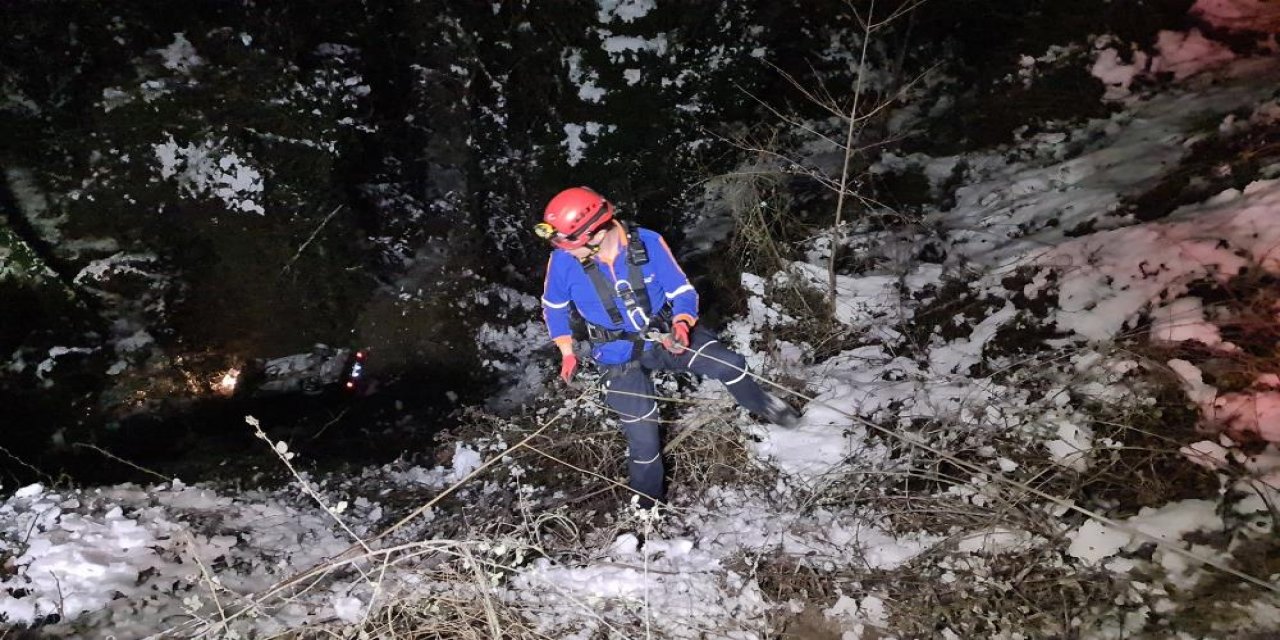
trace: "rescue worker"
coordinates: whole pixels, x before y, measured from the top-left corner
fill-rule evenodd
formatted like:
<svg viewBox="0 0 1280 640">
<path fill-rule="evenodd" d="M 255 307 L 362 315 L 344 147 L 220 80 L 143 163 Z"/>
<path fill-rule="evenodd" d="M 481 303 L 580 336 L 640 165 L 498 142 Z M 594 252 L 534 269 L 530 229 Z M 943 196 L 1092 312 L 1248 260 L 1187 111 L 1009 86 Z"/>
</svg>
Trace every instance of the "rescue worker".
<svg viewBox="0 0 1280 640">
<path fill-rule="evenodd" d="M 550 200 L 536 232 L 554 246 L 548 262 L 542 301 L 545 323 L 562 356 L 560 378 L 570 383 L 579 364 L 570 325 L 571 305 L 586 322 L 592 358 L 601 368 L 605 404 L 616 414 L 628 442 L 630 487 L 640 495 L 639 504 L 647 509 L 666 498 L 657 405 L 651 372 L 661 370 L 687 371 L 721 380 L 740 406 L 776 424 L 794 427 L 799 416 L 787 403 L 765 392 L 745 368 L 745 358 L 717 341 L 716 336 L 698 325 L 698 295 L 659 233 L 616 221 L 614 205 L 586 186 L 566 189 Z M 670 336 L 660 347 L 647 337 L 655 332 Z"/>
</svg>

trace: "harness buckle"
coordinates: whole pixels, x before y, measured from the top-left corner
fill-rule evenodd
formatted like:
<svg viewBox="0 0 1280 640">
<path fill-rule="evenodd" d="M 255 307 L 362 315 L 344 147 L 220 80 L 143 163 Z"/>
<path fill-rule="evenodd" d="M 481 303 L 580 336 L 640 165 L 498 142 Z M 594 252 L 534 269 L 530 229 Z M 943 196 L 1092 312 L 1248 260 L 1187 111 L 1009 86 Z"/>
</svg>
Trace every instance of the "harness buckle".
<svg viewBox="0 0 1280 640">
<path fill-rule="evenodd" d="M 594 343 L 602 343 L 622 339 L 625 335 L 625 331 L 619 330 L 612 330 L 603 328 L 589 322 L 586 324 L 588 340 Z"/>
<path fill-rule="evenodd" d="M 615 292 L 623 301 L 627 317 L 633 327 L 640 331 L 649 325 L 650 318 L 637 300 L 635 291 L 630 282 L 624 279 L 618 279 L 615 283 Z"/>
</svg>

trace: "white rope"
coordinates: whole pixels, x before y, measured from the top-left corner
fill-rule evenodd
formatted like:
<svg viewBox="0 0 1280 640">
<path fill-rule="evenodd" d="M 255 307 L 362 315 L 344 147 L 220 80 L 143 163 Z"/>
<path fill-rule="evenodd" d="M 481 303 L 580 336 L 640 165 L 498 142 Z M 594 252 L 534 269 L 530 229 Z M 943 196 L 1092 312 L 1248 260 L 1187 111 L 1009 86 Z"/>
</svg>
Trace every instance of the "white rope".
<svg viewBox="0 0 1280 640">
<path fill-rule="evenodd" d="M 652 400 L 677 404 L 702 405 L 710 403 L 706 400 L 695 400 L 678 398 L 664 397 L 642 393 L 608 389 L 606 393 L 632 397 L 652 399 Z"/>
<path fill-rule="evenodd" d="M 712 344 L 716 344 L 719 342 L 716 340 L 711 340 L 706 343 L 700 347 L 694 354 L 691 358 L 688 366 L 691 367 L 696 360 L 702 353 L 703 349 Z M 710 358 L 715 361 L 720 361 L 712 356 L 706 356 Z M 736 369 L 738 367 L 733 367 Z"/>
</svg>

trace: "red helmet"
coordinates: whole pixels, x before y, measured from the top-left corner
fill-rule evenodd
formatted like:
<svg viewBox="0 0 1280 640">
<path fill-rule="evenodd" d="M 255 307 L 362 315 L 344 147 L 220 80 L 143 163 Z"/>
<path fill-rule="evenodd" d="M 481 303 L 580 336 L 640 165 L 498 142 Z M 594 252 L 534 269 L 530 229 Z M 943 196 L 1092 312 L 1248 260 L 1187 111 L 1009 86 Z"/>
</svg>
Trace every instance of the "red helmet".
<svg viewBox="0 0 1280 640">
<path fill-rule="evenodd" d="M 549 240 L 559 248 L 570 249 L 584 246 L 596 231 L 613 219 L 614 206 L 596 192 L 586 187 L 574 187 L 562 191 L 550 200 L 545 209 L 543 221 L 537 229 L 539 235 Z"/>
</svg>

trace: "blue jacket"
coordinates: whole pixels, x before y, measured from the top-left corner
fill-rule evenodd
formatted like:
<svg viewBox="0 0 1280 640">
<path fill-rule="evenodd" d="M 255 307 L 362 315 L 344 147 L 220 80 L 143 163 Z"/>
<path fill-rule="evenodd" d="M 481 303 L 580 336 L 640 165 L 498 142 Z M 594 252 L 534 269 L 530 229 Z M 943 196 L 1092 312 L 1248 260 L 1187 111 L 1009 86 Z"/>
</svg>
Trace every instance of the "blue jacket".
<svg viewBox="0 0 1280 640">
<path fill-rule="evenodd" d="M 610 302 L 616 306 L 623 320 L 618 324 L 612 321 L 583 265 L 567 251 L 556 249 L 549 257 L 542 299 L 544 319 L 553 340 L 571 339 L 570 303 L 586 321 L 603 329 L 636 332 L 644 328 L 627 316 L 624 301 L 615 295 Z M 640 267 L 648 292 L 651 309 L 646 310 L 650 316 L 659 313 L 670 303 L 673 318 L 686 317 L 692 325 L 697 319 L 698 295 L 677 263 L 670 249 L 659 234 L 648 229 L 638 228 L 639 236 L 649 254 L 649 261 Z M 632 356 L 632 342 L 623 339 L 593 345 L 592 357 L 601 364 L 623 364 Z M 627 240 L 624 234 L 619 253 L 612 264 L 594 256 L 592 268 L 600 268 L 610 285 L 627 278 Z M 653 347 L 652 343 L 645 342 L 645 350 Z"/>
</svg>

